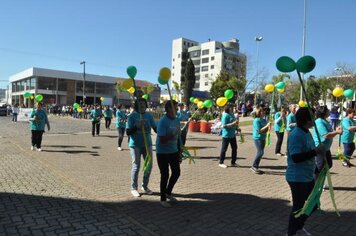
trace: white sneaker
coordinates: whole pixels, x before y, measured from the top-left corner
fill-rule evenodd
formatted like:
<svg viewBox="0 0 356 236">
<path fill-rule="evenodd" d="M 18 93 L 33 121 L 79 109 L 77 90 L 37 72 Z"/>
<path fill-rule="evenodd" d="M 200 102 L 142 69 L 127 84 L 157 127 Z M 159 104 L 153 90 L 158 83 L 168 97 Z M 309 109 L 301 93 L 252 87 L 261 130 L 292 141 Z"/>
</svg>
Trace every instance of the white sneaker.
<svg viewBox="0 0 356 236">
<path fill-rule="evenodd" d="M 140 197 L 141 196 L 139 192 L 136 190 L 131 190 L 131 194 L 135 197 Z"/>
<path fill-rule="evenodd" d="M 153 191 L 152 191 L 148 188 L 141 187 L 141 189 L 143 192 L 144 193 L 148 195 L 152 195 L 153 193 Z"/>
<path fill-rule="evenodd" d="M 118 147 L 117 150 L 122 151 L 122 148 L 120 147 Z"/>
<path fill-rule="evenodd" d="M 169 202 L 165 201 L 160 201 L 161 206 L 165 208 L 171 208 L 172 206 Z"/>
<path fill-rule="evenodd" d="M 227 168 L 227 165 L 223 164 L 219 164 L 219 167 L 223 168 Z"/>
<path fill-rule="evenodd" d="M 35 150 L 34 149 L 34 146 L 31 146 L 31 151 Z"/>
<path fill-rule="evenodd" d="M 43 150 L 40 148 L 38 148 L 37 151 L 40 152 Z"/>
</svg>

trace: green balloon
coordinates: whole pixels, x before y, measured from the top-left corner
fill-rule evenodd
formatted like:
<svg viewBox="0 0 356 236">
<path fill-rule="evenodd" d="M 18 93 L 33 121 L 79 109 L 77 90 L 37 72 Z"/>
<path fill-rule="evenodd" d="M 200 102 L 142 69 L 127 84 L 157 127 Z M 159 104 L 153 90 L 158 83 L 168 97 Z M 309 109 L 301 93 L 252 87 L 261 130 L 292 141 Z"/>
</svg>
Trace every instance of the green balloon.
<svg viewBox="0 0 356 236">
<path fill-rule="evenodd" d="M 189 101 L 192 103 L 194 103 L 194 99 L 196 99 L 194 97 L 190 97 Z"/>
<path fill-rule="evenodd" d="M 276 62 L 276 66 L 278 70 L 282 72 L 287 73 L 294 71 L 296 69 L 296 65 L 295 61 L 291 58 L 286 56 L 281 56 Z"/>
<path fill-rule="evenodd" d="M 132 79 L 134 79 L 137 73 L 137 70 L 135 66 L 130 66 L 128 67 L 127 68 L 127 72 L 128 76 Z"/>
<path fill-rule="evenodd" d="M 73 107 L 77 109 L 81 106 L 77 103 L 74 103 L 73 106 Z"/>
<path fill-rule="evenodd" d="M 208 99 L 209 100 L 204 101 L 204 107 L 209 108 L 211 108 L 213 104 L 212 100 Z"/>
<path fill-rule="evenodd" d="M 224 97 L 228 99 L 229 99 L 233 98 L 234 94 L 233 90 L 229 89 L 224 92 Z"/>
<path fill-rule="evenodd" d="M 306 73 L 310 72 L 315 68 L 316 64 L 316 63 L 315 59 L 311 56 L 304 56 L 299 59 L 296 64 L 296 68 L 298 72 Z"/>
<path fill-rule="evenodd" d="M 147 100 L 149 96 L 147 95 L 149 94 L 145 94 L 141 97 Z"/>
<path fill-rule="evenodd" d="M 348 98 L 352 98 L 354 94 L 354 91 L 352 89 L 348 89 L 344 91 L 344 96 Z"/>
<path fill-rule="evenodd" d="M 43 96 L 39 94 L 40 95 L 36 95 L 35 98 L 35 99 L 37 102 L 41 102 L 43 100 Z"/>
<path fill-rule="evenodd" d="M 286 85 L 285 82 L 281 81 L 279 82 L 274 86 L 278 89 L 284 89 Z"/>
<path fill-rule="evenodd" d="M 25 92 L 23 96 L 26 98 L 32 97 L 30 96 L 33 95 L 29 92 Z"/>
<path fill-rule="evenodd" d="M 158 77 L 158 82 L 160 85 L 164 85 L 167 84 L 168 81 L 163 80 L 162 78 Z"/>
</svg>

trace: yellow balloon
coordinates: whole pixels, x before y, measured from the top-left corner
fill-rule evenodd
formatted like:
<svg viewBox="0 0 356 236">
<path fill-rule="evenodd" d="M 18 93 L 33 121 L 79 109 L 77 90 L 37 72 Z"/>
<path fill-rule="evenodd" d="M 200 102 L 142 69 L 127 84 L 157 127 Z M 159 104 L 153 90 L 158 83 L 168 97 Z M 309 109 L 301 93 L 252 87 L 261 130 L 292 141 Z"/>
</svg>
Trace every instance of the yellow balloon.
<svg viewBox="0 0 356 236">
<path fill-rule="evenodd" d="M 78 108 L 77 110 L 78 112 L 82 112 L 83 111 L 82 108 Z"/>
<path fill-rule="evenodd" d="M 106 99 L 104 97 L 100 97 L 100 100 L 103 101 Z"/>
<path fill-rule="evenodd" d="M 171 76 L 171 72 L 169 68 L 165 67 L 161 69 L 159 73 L 160 78 L 165 81 L 168 81 L 169 80 Z"/>
<path fill-rule="evenodd" d="M 198 98 L 195 98 L 194 101 L 195 104 L 198 104 L 199 100 Z"/>
<path fill-rule="evenodd" d="M 131 94 L 133 94 L 135 92 L 135 88 L 133 87 L 130 88 L 126 90 Z"/>
<path fill-rule="evenodd" d="M 278 92 L 282 93 L 286 90 L 284 89 L 278 89 L 277 88 Z"/>
<path fill-rule="evenodd" d="M 305 107 L 305 102 L 301 100 L 298 102 L 299 107 Z"/>
<path fill-rule="evenodd" d="M 129 89 L 132 87 L 133 87 L 133 79 L 127 79 L 122 82 L 122 86 L 123 88 L 128 90 Z"/>
<path fill-rule="evenodd" d="M 216 100 L 216 104 L 221 107 L 224 106 L 225 106 L 226 102 L 227 104 L 228 99 L 225 97 L 220 97 Z"/>
<path fill-rule="evenodd" d="M 274 85 L 272 84 L 267 84 L 265 87 L 265 91 L 268 92 L 273 92 L 274 90 Z"/>
<path fill-rule="evenodd" d="M 34 98 L 33 94 L 30 98 L 32 101 Z"/>
<path fill-rule="evenodd" d="M 200 109 L 204 108 L 204 103 L 201 101 L 200 100 L 197 104 L 197 107 Z"/>
<path fill-rule="evenodd" d="M 333 93 L 332 91 L 333 96 L 338 97 L 342 96 L 344 91 L 343 90 L 342 88 L 338 87 L 336 87 L 333 91 Z"/>
</svg>

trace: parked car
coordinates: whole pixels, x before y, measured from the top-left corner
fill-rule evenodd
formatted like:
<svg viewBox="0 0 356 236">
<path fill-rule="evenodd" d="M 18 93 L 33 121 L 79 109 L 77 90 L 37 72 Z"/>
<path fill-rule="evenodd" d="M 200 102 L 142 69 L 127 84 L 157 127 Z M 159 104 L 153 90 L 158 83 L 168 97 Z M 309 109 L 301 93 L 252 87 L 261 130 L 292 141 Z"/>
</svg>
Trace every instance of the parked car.
<svg viewBox="0 0 356 236">
<path fill-rule="evenodd" d="M 7 114 L 7 109 L 6 104 L 5 106 L 1 106 L 0 109 L 0 116 L 6 116 Z"/>
</svg>

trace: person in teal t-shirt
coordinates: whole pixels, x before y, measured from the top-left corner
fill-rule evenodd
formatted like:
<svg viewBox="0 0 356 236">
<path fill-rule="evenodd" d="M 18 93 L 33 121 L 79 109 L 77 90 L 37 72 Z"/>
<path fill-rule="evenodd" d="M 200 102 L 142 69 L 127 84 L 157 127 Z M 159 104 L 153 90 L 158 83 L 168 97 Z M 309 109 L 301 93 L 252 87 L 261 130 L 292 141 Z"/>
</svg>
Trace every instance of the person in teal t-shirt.
<svg viewBox="0 0 356 236">
<path fill-rule="evenodd" d="M 292 133 L 292 131 L 296 125 L 296 121 L 295 114 L 297 110 L 297 106 L 296 104 L 292 104 L 289 106 L 289 110 L 290 112 L 287 117 L 287 121 L 286 128 L 287 134 L 288 136 L 291 131 Z"/>
<path fill-rule="evenodd" d="M 254 173 L 259 174 L 263 174 L 263 171 L 259 170 L 259 165 L 264 153 L 264 150 L 266 142 L 266 133 L 270 128 L 271 130 L 271 122 L 266 123 L 268 122 L 263 118 L 264 116 L 264 109 L 263 107 L 260 107 L 256 108 L 256 117 L 253 122 L 253 138 L 255 146 L 257 150 L 257 152 L 251 168 L 250 168 Z"/>
<path fill-rule="evenodd" d="M 344 149 L 343 154 L 346 158 L 350 159 L 352 156 L 355 149 L 354 137 L 355 135 L 356 127 L 353 118 L 355 114 L 355 110 L 352 108 L 348 108 L 346 111 L 346 117 L 343 118 L 341 123 L 342 129 L 341 142 L 343 143 Z M 348 160 L 343 160 L 343 166 L 348 167 L 350 167 L 354 165 Z"/>
<path fill-rule="evenodd" d="M 106 129 L 110 129 L 111 122 L 113 113 L 110 107 L 108 106 L 106 106 L 103 114 L 105 119 L 105 127 Z"/>
<path fill-rule="evenodd" d="M 36 105 L 36 109 L 35 109 L 31 112 L 29 117 L 31 130 L 31 150 L 34 150 L 35 146 L 37 149 L 37 151 L 42 151 L 41 147 L 42 139 L 43 134 L 45 129 L 45 125 L 47 125 L 47 128 L 49 132 L 50 130 L 50 126 L 46 112 L 42 109 L 42 103 L 37 103 Z"/>
<path fill-rule="evenodd" d="M 333 164 L 332 162 L 332 158 L 330 149 L 332 144 L 333 139 L 337 134 L 341 134 L 342 133 L 342 129 L 343 128 L 339 127 L 334 131 L 332 128 L 330 124 L 325 118 L 329 117 L 330 112 L 327 107 L 328 106 L 320 106 L 316 112 L 316 117 L 315 124 L 318 131 L 319 137 L 321 142 L 324 146 L 326 151 L 326 158 L 329 168 L 332 168 Z M 321 171 L 324 165 L 324 158 L 320 158 L 323 156 L 317 156 L 316 159 L 316 176 Z M 318 137 L 314 127 L 313 137 L 315 144 L 316 148 L 320 145 Z M 315 179 L 317 179 L 317 176 L 316 177 Z"/>
<path fill-rule="evenodd" d="M 237 167 L 238 165 L 236 164 L 237 156 L 237 143 L 236 136 L 235 132 L 238 124 L 238 120 L 235 117 L 232 110 L 233 106 L 230 104 L 226 105 L 225 105 L 221 120 L 222 134 L 222 144 L 220 154 L 219 166 L 223 168 L 227 168 L 227 165 L 224 164 L 224 162 L 226 154 L 229 144 L 230 144 L 232 150 L 231 157 L 231 166 L 233 167 Z"/>
<path fill-rule="evenodd" d="M 187 107 L 187 106 L 182 103 L 179 103 L 178 106 L 177 118 L 180 120 L 181 124 L 181 136 L 182 146 L 185 146 L 187 134 L 188 132 L 188 127 L 189 123 L 191 120 L 189 113 L 186 111 Z"/>
<path fill-rule="evenodd" d="M 180 127 L 180 120 L 176 117 L 177 107 L 177 101 L 171 100 L 165 102 L 165 108 L 166 114 L 159 120 L 157 128 L 156 149 L 157 160 L 161 175 L 160 186 L 160 202 L 163 207 L 171 207 L 171 203 L 167 202 L 167 197 L 171 202 L 176 200 L 172 195 L 173 188 L 177 181 L 180 175 L 180 155 L 182 147 L 180 141 L 179 143 L 181 130 Z M 169 178 L 169 168 L 170 166 L 172 174 Z"/>
<path fill-rule="evenodd" d="M 287 161 L 286 180 L 290 186 L 292 197 L 292 209 L 289 216 L 288 233 L 287 235 L 309 235 L 304 228 L 304 224 L 308 217 L 306 214 L 299 217 L 295 217 L 296 212 L 302 208 L 314 186 L 315 157 L 318 155 L 325 155 L 325 149 L 323 145 L 319 145 L 319 147 L 315 147 L 315 143 L 309 130 L 313 125 L 313 119 L 310 115 L 308 108 L 304 107 L 297 110 L 296 115 L 296 119 L 297 125 L 290 134 L 287 142 L 288 154 Z"/>
<path fill-rule="evenodd" d="M 95 134 L 95 130 L 98 137 L 100 133 L 100 121 L 103 115 L 102 114 L 101 106 L 97 104 L 93 110 L 92 109 L 90 115 L 92 123 L 92 135 L 94 138 Z"/>
<path fill-rule="evenodd" d="M 131 179 L 131 194 L 135 197 L 140 197 L 140 193 L 137 191 L 138 185 L 138 176 L 140 168 L 141 156 L 144 158 L 148 155 L 152 156 L 152 149 L 151 128 L 156 132 L 156 124 L 154 121 L 153 117 L 150 113 L 146 112 L 147 106 L 148 108 L 147 102 L 144 98 L 140 98 L 135 101 L 134 106 L 134 110 L 128 117 L 126 125 L 126 133 L 130 136 L 129 145 L 132 160 Z M 143 180 L 141 188 L 142 192 L 150 195 L 154 193 L 148 188 L 149 179 L 151 172 L 153 163 L 151 163 L 144 172 L 143 176 Z"/>
<path fill-rule="evenodd" d="M 121 104 L 120 103 L 117 107 L 116 116 L 116 127 L 118 131 L 118 148 L 116 148 L 120 151 L 122 151 L 122 142 L 123 140 L 126 127 L 126 123 L 127 119 L 126 111 L 123 105 Z"/>
<path fill-rule="evenodd" d="M 284 137 L 284 133 L 286 126 L 287 122 L 286 120 L 287 112 L 284 106 L 281 106 L 281 110 L 274 115 L 274 130 L 276 134 L 277 138 L 277 141 L 275 149 L 275 154 L 278 156 L 282 156 L 281 149 Z"/>
</svg>

